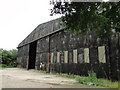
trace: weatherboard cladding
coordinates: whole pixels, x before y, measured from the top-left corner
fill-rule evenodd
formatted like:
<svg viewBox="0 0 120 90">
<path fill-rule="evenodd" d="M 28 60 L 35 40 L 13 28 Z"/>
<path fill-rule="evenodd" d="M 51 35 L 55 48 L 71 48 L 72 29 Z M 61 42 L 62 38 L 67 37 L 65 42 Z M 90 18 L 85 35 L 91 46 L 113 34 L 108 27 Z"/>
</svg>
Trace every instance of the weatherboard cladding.
<svg viewBox="0 0 120 90">
<path fill-rule="evenodd" d="M 111 39 L 109 40 L 103 40 L 97 37 L 95 33 L 96 32 L 88 32 L 84 34 L 80 35 L 75 35 L 71 33 L 61 30 L 60 23 L 60 19 L 57 19 L 40 25 L 20 44 L 18 50 L 18 67 L 22 67 L 27 68 L 27 66 L 30 66 L 29 62 L 30 60 L 30 52 L 29 52 L 32 48 L 29 47 L 33 44 L 29 42 L 37 41 L 37 44 L 36 49 L 37 47 L 36 54 L 35 69 L 40 70 L 47 70 L 49 67 L 49 71 L 51 72 L 64 73 L 68 73 L 80 75 L 88 75 L 89 71 L 94 71 L 97 75 L 97 77 L 102 78 L 100 77 L 116 80 L 118 80 L 118 74 L 119 70 L 118 65 L 119 67 L 118 59 L 120 55 L 119 56 L 119 51 L 118 47 L 120 47 L 120 39 L 116 37 L 111 37 Z M 41 66 L 45 65 L 44 66 L 44 67 Z"/>
<path fill-rule="evenodd" d="M 18 48 L 25 45 L 30 43 L 41 38 L 53 33 L 58 31 L 62 29 L 63 27 L 61 25 L 61 19 L 60 18 L 50 21 L 47 22 L 39 25 L 35 28 L 35 30 L 30 33 L 18 46 Z"/>
</svg>

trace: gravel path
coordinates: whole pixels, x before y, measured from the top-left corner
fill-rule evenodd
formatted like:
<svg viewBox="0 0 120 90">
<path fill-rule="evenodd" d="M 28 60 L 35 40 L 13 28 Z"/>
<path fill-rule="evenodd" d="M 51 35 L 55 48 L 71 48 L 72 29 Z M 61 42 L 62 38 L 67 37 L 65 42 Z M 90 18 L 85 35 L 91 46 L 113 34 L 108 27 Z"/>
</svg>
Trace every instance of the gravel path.
<svg viewBox="0 0 120 90">
<path fill-rule="evenodd" d="M 55 75 L 50 75 L 34 71 L 35 70 L 30 70 L 28 71 L 23 69 L 15 68 L 9 68 L 5 69 L 0 69 L 0 88 L 88 88 L 91 86 L 84 85 L 77 83 L 74 79 L 70 79 L 62 77 Z"/>
</svg>

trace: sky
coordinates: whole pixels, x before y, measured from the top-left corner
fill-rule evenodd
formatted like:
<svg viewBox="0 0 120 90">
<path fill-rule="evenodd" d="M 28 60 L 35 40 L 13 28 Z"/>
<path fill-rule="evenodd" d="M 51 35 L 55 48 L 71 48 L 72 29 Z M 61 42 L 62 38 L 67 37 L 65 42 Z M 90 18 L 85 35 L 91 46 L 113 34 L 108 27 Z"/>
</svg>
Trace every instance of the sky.
<svg viewBox="0 0 120 90">
<path fill-rule="evenodd" d="M 0 0 L 0 48 L 6 49 L 7 50 L 16 49 L 16 48 L 21 41 L 25 38 L 40 24 L 54 19 L 60 17 L 60 15 L 50 16 L 50 10 L 52 7 L 53 6 L 49 4 L 50 2 L 50 0 Z"/>
<path fill-rule="evenodd" d="M 31 32 L 40 24 L 54 19 L 60 17 L 60 15 L 50 16 L 50 10 L 52 7 L 53 6 L 49 4 L 50 2 L 50 0 L 0 0 L 0 48 L 2 48 L 7 50 L 16 49 L 16 48 L 20 42 L 22 42 L 23 39 L 27 37 L 30 33 Z"/>
</svg>

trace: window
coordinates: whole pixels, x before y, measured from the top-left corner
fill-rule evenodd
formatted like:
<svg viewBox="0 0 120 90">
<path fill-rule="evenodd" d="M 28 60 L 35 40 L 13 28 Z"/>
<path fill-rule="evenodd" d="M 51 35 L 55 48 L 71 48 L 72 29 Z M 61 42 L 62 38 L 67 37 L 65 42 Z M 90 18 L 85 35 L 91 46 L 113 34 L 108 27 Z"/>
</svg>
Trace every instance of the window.
<svg viewBox="0 0 120 90">
<path fill-rule="evenodd" d="M 68 51 L 64 51 L 64 63 L 68 63 Z"/>
<path fill-rule="evenodd" d="M 53 55 L 55 54 L 51 53 L 51 63 L 53 63 Z"/>
<path fill-rule="evenodd" d="M 98 54 L 99 62 L 102 63 L 106 63 L 106 59 L 105 50 L 105 46 L 99 46 L 98 49 Z"/>
<path fill-rule="evenodd" d="M 60 61 L 60 52 L 57 52 L 57 63 L 61 62 Z"/>
<path fill-rule="evenodd" d="M 85 63 L 89 63 L 90 62 L 89 57 L 89 48 L 85 48 L 84 51 L 84 61 Z"/>
<path fill-rule="evenodd" d="M 73 50 L 73 63 L 77 63 L 77 49 L 75 50 Z"/>
</svg>

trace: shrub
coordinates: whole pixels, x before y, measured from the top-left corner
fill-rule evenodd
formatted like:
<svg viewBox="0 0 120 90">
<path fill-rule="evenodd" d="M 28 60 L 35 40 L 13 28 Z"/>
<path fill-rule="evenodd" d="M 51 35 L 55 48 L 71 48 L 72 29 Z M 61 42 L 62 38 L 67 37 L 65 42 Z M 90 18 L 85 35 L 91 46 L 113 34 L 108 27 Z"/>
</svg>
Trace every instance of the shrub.
<svg viewBox="0 0 120 90">
<path fill-rule="evenodd" d="M 0 59 L 2 61 L 0 61 L 2 65 L 3 63 L 3 67 L 5 63 L 8 67 L 9 66 L 16 67 L 17 65 L 17 50 L 16 49 L 10 50 L 6 50 L 0 49 Z"/>
</svg>

